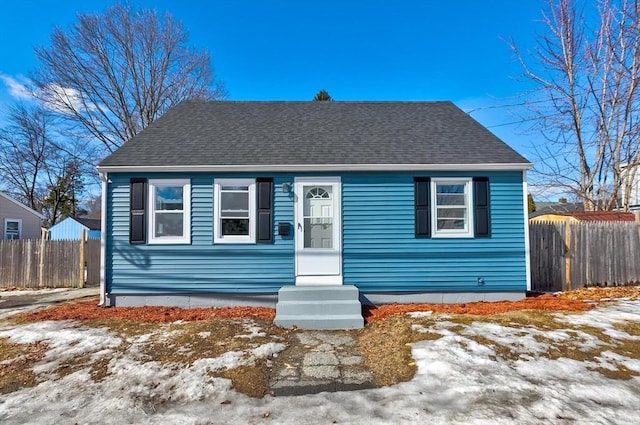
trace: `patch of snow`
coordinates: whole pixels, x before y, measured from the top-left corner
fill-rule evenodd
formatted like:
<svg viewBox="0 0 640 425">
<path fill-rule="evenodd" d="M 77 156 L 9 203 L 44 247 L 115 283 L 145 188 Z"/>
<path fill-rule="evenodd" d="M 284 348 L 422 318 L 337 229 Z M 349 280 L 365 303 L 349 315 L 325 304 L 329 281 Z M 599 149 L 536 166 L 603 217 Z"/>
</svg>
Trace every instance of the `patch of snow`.
<svg viewBox="0 0 640 425">
<path fill-rule="evenodd" d="M 212 377 L 209 372 L 249 363 L 256 357 L 273 355 L 283 348 L 282 344 L 268 343 L 246 352 L 228 352 L 216 358 L 197 360 L 189 367 L 142 361 L 135 351 L 135 341 L 130 350 L 115 353 L 109 364 L 109 376 L 95 383 L 86 371 L 78 371 L 60 379 L 44 381 L 36 386 L 5 394 L 0 399 L 0 424 L 110 423 L 180 424 L 231 423 L 342 423 L 371 425 L 395 423 L 464 424 L 565 424 L 640 423 L 640 378 L 617 380 L 606 377 L 590 368 L 619 365 L 640 371 L 640 361 L 606 351 L 589 363 L 563 358 L 552 360 L 543 356 L 517 360 L 504 360 L 490 348 L 473 340 L 474 335 L 481 335 L 519 350 L 544 350 L 544 345 L 570 342 L 582 347 L 604 343 L 568 329 L 546 331 L 529 327 L 501 326 L 475 322 L 454 333 L 452 322 L 436 321 L 432 329 L 441 333 L 442 338 L 413 344 L 412 351 L 418 370 L 412 381 L 380 389 L 286 397 L 249 398 L 232 390 L 230 380 Z M 105 354 L 117 340 L 105 330 L 87 329 L 77 323 L 44 323 L 5 327 L 0 335 L 16 341 L 55 340 L 43 362 L 57 362 L 81 343 L 78 339 L 87 337 L 90 342 L 84 349 Z M 640 301 L 626 301 L 579 315 L 558 315 L 558 319 L 609 329 L 622 320 L 640 321 Z M 75 329 L 80 336 L 74 339 L 70 334 Z M 535 335 L 544 335 L 546 339 L 536 340 Z"/>
<path fill-rule="evenodd" d="M 412 324 L 411 326 L 411 330 L 414 331 L 416 331 L 420 333 L 426 333 L 430 332 L 430 329 L 427 328 L 420 324 Z"/>
<path fill-rule="evenodd" d="M 122 343 L 121 339 L 113 336 L 104 328 L 95 328 L 79 326 L 75 322 L 67 321 L 45 321 L 32 323 L 11 329 L 0 331 L 0 338 L 6 338 L 15 343 L 28 344 L 41 341 L 49 345 L 43 362 L 32 369 L 37 374 L 52 372 L 67 362 L 87 353 L 95 360 L 111 355 L 113 349 L 117 347 Z"/>
<path fill-rule="evenodd" d="M 275 356 L 286 348 L 285 344 L 279 343 L 270 342 L 270 343 L 263 344 L 258 347 L 251 350 L 252 355 L 257 358 L 267 358 Z"/>
<path fill-rule="evenodd" d="M 203 372 L 207 372 L 210 371 L 215 372 L 232 369 L 240 366 L 249 365 L 253 363 L 252 359 L 248 358 L 243 351 L 231 351 L 223 353 L 221 356 L 214 358 L 205 358 L 196 360 L 193 365 L 194 368 L 199 369 Z"/>
<path fill-rule="evenodd" d="M 256 325 L 252 322 L 246 319 L 243 323 L 243 329 L 250 334 L 237 335 L 234 337 L 239 338 L 246 338 L 250 339 L 256 337 L 265 337 L 266 333 L 260 327 Z"/>
<path fill-rule="evenodd" d="M 407 315 L 413 318 L 421 318 L 431 316 L 433 313 L 433 311 L 418 311 L 416 312 L 411 312 L 407 313 Z"/>
</svg>

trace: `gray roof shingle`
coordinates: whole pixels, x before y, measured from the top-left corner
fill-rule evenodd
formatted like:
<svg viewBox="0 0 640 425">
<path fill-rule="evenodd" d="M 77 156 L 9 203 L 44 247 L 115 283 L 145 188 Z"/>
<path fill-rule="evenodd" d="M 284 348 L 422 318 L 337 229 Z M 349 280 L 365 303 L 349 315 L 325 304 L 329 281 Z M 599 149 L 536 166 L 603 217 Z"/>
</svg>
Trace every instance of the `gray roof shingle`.
<svg viewBox="0 0 640 425">
<path fill-rule="evenodd" d="M 166 166 L 271 165 L 381 165 L 408 164 L 412 165 L 455 164 L 528 164 L 527 160 L 516 152 L 451 102 L 303 102 L 281 101 L 268 102 L 202 101 L 185 101 L 173 108 L 101 162 L 100 167 Z"/>
<path fill-rule="evenodd" d="M 99 219 L 83 218 L 76 217 L 75 220 L 81 224 L 85 226 L 91 230 L 101 230 L 101 220 Z"/>
</svg>

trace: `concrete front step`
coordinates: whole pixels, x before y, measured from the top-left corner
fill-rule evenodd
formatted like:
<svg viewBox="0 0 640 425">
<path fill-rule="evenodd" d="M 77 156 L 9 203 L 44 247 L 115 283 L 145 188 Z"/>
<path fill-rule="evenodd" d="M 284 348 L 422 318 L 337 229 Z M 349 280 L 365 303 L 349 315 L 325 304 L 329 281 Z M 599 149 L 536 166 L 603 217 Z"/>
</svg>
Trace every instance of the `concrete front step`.
<svg viewBox="0 0 640 425">
<path fill-rule="evenodd" d="M 276 306 L 276 313 L 275 324 L 285 327 L 291 327 L 295 326 L 301 329 L 328 330 L 343 329 L 356 329 L 364 326 L 358 289 L 352 285 L 339 286 L 289 286 L 281 288 L 278 295 L 278 302 Z"/>
<path fill-rule="evenodd" d="M 311 301 L 334 300 L 359 300 L 359 290 L 353 285 L 324 285 L 322 286 L 283 286 L 278 293 L 278 301 L 302 301 L 306 300 Z"/>
<path fill-rule="evenodd" d="M 277 313 L 288 316 L 295 315 L 318 315 L 325 316 L 330 315 L 361 314 L 361 303 L 357 300 L 321 300 L 317 301 L 278 301 L 277 306 Z"/>
</svg>

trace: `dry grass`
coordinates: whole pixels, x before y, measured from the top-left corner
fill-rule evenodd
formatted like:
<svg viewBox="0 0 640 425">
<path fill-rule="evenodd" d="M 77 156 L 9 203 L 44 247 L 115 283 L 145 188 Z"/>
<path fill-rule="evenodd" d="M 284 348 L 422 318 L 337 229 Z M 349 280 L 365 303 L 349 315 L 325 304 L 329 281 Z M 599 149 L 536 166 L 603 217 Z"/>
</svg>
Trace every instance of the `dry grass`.
<svg viewBox="0 0 640 425">
<path fill-rule="evenodd" d="M 557 313 L 541 311 L 530 311 L 518 310 L 492 315 L 446 315 L 446 330 L 490 348 L 495 354 L 495 358 L 510 362 L 532 358 L 546 358 L 552 360 L 566 358 L 581 362 L 591 362 L 595 365 L 587 368 L 609 378 L 627 380 L 640 374 L 614 362 L 609 361 L 610 369 L 597 366 L 597 358 L 607 351 L 632 359 L 640 359 L 640 345 L 636 340 L 611 338 L 596 326 L 572 325 L 559 320 Z M 410 344 L 423 340 L 434 340 L 443 336 L 432 329 L 443 316 L 436 314 L 422 318 L 412 318 L 407 315 L 393 315 L 370 324 L 360 333 L 358 346 L 363 355 L 365 365 L 372 369 L 378 385 L 391 385 L 411 379 L 416 369 L 411 357 Z M 568 340 L 558 340 L 546 337 L 542 334 L 533 336 L 537 341 L 548 346 L 547 351 L 540 353 L 525 353 L 520 347 L 501 344 L 487 336 L 466 334 L 464 330 L 474 322 L 494 323 L 501 326 L 523 329 L 515 335 L 526 336 L 531 328 L 543 331 L 565 330 L 570 337 Z M 640 323 L 626 322 L 616 325 L 617 329 L 633 336 L 640 336 Z M 586 342 L 587 334 L 600 340 L 600 344 L 594 347 Z"/>
<path fill-rule="evenodd" d="M 215 319 L 189 322 L 180 322 L 168 324 L 127 321 L 91 321 L 94 326 L 106 325 L 113 332 L 118 334 L 125 342 L 123 346 L 130 346 L 139 335 L 152 335 L 143 342 L 137 342 L 139 351 L 143 357 L 142 361 L 155 361 L 171 367 L 188 367 L 198 359 L 218 357 L 229 351 L 247 351 L 274 340 L 281 340 L 286 331 L 273 325 L 269 322 L 256 319 L 250 321 L 241 319 Z M 242 365 L 232 369 L 212 372 L 210 376 L 230 379 L 234 388 L 238 391 L 251 397 L 261 397 L 266 394 L 268 385 L 268 373 L 267 362 L 263 359 L 258 359 L 252 364 Z M 240 337 L 249 334 L 248 325 L 260 327 L 265 336 Z"/>
<path fill-rule="evenodd" d="M 6 394 L 21 389 L 35 386 L 38 382 L 37 378 L 32 369 L 34 365 L 43 358 L 48 348 L 47 344 L 40 342 L 29 344 L 20 344 L 14 343 L 5 338 L 0 338 L 0 394 Z"/>
<path fill-rule="evenodd" d="M 518 310 L 492 315 L 481 316 L 473 315 L 455 315 L 448 318 L 452 322 L 467 325 L 476 322 L 492 323 L 507 327 L 518 328 L 535 328 L 543 330 L 550 330 L 565 329 L 567 325 L 557 320 L 557 316 L 554 312 L 531 310 Z"/>
<path fill-rule="evenodd" d="M 604 299 L 625 298 L 633 300 L 640 298 L 640 286 L 618 286 L 616 287 L 595 287 L 583 288 L 576 290 L 564 292 L 560 292 L 556 294 L 557 297 L 570 299 L 571 300 L 586 300 L 599 301 Z"/>
<path fill-rule="evenodd" d="M 414 319 L 406 315 L 395 315 L 372 323 L 361 331 L 358 338 L 358 348 L 363 357 L 363 364 L 371 370 L 378 385 L 385 386 L 407 381 L 414 377 L 417 368 L 412 358 L 410 344 L 421 340 L 441 338 L 441 334 L 426 332 L 422 333 L 411 329 Z"/>
<path fill-rule="evenodd" d="M 242 366 L 222 372 L 220 376 L 231 380 L 233 388 L 237 391 L 250 397 L 259 398 L 263 397 L 267 393 L 269 377 L 267 363 L 264 359 L 260 359 L 250 366 Z"/>
</svg>

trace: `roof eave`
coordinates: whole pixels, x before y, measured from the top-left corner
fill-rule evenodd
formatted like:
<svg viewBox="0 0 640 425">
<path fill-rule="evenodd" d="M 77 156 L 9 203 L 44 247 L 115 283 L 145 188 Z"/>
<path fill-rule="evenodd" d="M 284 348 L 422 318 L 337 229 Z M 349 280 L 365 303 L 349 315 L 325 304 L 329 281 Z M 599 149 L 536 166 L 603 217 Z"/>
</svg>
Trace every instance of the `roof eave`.
<svg viewBox="0 0 640 425">
<path fill-rule="evenodd" d="M 0 192 L 0 196 L 4 197 L 6 199 L 16 205 L 26 210 L 34 215 L 35 215 L 43 221 L 46 217 L 42 214 L 21 203 L 2 192 Z"/>
<path fill-rule="evenodd" d="M 176 165 L 158 166 L 102 165 L 97 167 L 99 172 L 188 172 L 326 172 L 349 171 L 522 171 L 531 169 L 533 165 L 529 163 L 487 163 L 485 164 L 319 164 L 253 165 L 249 164 L 241 165 Z"/>
</svg>

